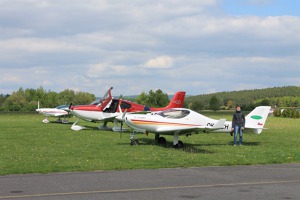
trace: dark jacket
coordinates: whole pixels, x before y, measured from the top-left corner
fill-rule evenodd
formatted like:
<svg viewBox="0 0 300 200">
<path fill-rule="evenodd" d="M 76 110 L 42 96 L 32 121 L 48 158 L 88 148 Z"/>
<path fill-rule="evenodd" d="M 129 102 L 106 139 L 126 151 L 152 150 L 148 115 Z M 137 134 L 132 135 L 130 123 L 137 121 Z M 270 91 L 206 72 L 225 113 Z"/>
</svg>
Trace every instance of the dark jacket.
<svg viewBox="0 0 300 200">
<path fill-rule="evenodd" d="M 245 117 L 243 113 L 244 112 L 238 111 L 237 111 L 233 114 L 232 123 L 232 124 L 233 129 L 235 125 L 238 125 L 242 127 L 245 127 L 245 121 L 246 123 L 245 118 Z"/>
</svg>

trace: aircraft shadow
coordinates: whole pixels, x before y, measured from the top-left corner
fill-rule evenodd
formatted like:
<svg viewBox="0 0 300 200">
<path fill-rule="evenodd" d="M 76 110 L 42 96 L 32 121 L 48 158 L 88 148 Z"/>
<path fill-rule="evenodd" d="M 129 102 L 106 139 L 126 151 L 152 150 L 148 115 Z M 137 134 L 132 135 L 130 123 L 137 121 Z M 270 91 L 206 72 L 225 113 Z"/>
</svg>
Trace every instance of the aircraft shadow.
<svg viewBox="0 0 300 200">
<path fill-rule="evenodd" d="M 54 124 L 60 124 L 65 125 L 72 124 L 75 122 L 70 122 L 70 121 L 66 123 L 64 123 L 56 121 L 49 121 L 49 123 Z"/>
<path fill-rule="evenodd" d="M 195 146 L 204 146 L 202 145 L 186 144 L 185 143 L 183 148 L 176 148 L 174 147 L 172 142 L 167 141 L 167 143 L 165 144 L 158 144 L 156 140 L 155 139 L 147 138 L 142 138 L 138 139 L 139 143 L 139 146 L 145 146 L 154 145 L 162 148 L 166 148 L 168 149 L 173 148 L 178 150 L 181 151 L 188 153 L 195 153 L 210 154 L 214 153 L 214 152 L 206 150 L 206 149 L 199 148 L 195 148 Z M 130 145 L 130 142 L 126 143 L 122 142 L 124 143 L 117 143 L 120 145 Z"/>
</svg>

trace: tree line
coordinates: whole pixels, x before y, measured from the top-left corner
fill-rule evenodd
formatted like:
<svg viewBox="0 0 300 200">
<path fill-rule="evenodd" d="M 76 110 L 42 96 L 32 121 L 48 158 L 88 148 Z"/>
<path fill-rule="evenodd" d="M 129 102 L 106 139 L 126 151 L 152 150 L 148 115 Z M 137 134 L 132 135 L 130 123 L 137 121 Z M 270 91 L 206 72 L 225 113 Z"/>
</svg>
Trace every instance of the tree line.
<svg viewBox="0 0 300 200">
<path fill-rule="evenodd" d="M 274 108 L 287 108 L 300 107 L 300 87 L 296 86 L 286 86 L 284 87 L 278 87 L 262 89 L 249 90 L 226 92 L 221 92 L 210 94 L 205 94 L 194 96 L 190 96 L 186 97 L 184 107 L 197 111 L 204 110 L 233 110 L 237 104 L 242 106 L 243 110 L 248 111 L 252 110 L 257 106 L 263 105 L 267 106 L 271 106 Z M 0 111 L 33 111 L 37 108 L 38 100 L 40 103 L 40 107 L 55 107 L 59 105 L 72 103 L 75 105 L 88 104 L 95 100 L 96 98 L 94 94 L 83 92 L 77 92 L 67 89 L 59 93 L 51 91 L 46 91 L 41 87 L 37 89 L 27 89 L 19 88 L 19 90 L 9 95 L 0 94 Z M 152 107 L 163 107 L 169 104 L 169 96 L 160 89 L 155 91 L 151 90 L 148 93 L 144 92 L 134 98 L 127 98 L 127 100 L 134 101 L 138 103 Z M 121 97 L 125 99 L 127 97 Z"/>
<path fill-rule="evenodd" d="M 85 92 L 76 92 L 72 90 L 67 89 L 59 93 L 51 91 L 46 91 L 41 87 L 37 89 L 27 89 L 19 88 L 19 91 L 14 92 L 10 95 L 0 95 L 0 111 L 34 111 L 38 106 L 39 101 L 40 107 L 49 108 L 53 108 L 59 105 L 66 104 L 81 105 L 88 104 L 96 100 L 96 95 Z M 127 99 L 127 100 L 134 101 L 140 104 L 149 106 L 150 107 L 163 107 L 169 104 L 169 99 L 167 93 L 163 93 L 161 89 L 155 90 L 157 91 L 150 90 L 149 93 L 143 92 L 135 98 L 127 98 L 121 95 L 120 98 Z"/>
<path fill-rule="evenodd" d="M 14 92 L 10 95 L 6 95 L 0 94 L 0 111 L 34 111 L 38 106 L 38 101 L 41 107 L 46 107 L 53 108 L 63 104 L 70 104 L 70 103 L 78 105 L 81 104 L 86 104 L 90 103 L 95 100 L 95 95 L 89 93 L 83 92 L 76 92 L 72 90 L 67 89 L 59 93 L 51 91 L 46 91 L 41 87 L 37 89 L 27 89 L 19 88 L 19 90 Z"/>
<path fill-rule="evenodd" d="M 226 110 L 235 109 L 235 105 L 241 105 L 243 110 L 247 110 L 248 111 L 252 110 L 257 106 L 272 106 L 273 108 L 284 107 L 300 107 L 300 87 L 296 86 L 285 86 L 283 87 L 278 87 L 262 89 L 248 90 L 237 91 L 225 92 L 221 92 L 210 94 L 206 94 L 188 97 L 185 101 L 186 105 L 191 109 L 196 110 L 207 110 L 205 109 L 214 110 Z"/>
</svg>

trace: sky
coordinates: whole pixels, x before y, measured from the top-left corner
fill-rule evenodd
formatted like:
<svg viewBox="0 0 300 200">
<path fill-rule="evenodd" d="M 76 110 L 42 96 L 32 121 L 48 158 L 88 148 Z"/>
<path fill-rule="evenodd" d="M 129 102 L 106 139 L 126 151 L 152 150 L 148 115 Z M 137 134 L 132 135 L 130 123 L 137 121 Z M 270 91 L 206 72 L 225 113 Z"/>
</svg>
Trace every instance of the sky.
<svg viewBox="0 0 300 200">
<path fill-rule="evenodd" d="M 186 91 L 187 95 L 195 95 L 219 92 L 289 86 L 300 86 L 300 18 L 299 13 L 300 1 L 293 0 L 173 0 L 52 0 L 0 0 L 0 94 L 10 94 L 22 87 L 22 89 L 43 87 L 47 91 L 61 92 L 66 89 L 88 92 L 100 97 L 113 85 L 113 96 L 137 95 L 143 92 L 160 89 L 165 93 L 173 94 L 177 91 Z"/>
</svg>

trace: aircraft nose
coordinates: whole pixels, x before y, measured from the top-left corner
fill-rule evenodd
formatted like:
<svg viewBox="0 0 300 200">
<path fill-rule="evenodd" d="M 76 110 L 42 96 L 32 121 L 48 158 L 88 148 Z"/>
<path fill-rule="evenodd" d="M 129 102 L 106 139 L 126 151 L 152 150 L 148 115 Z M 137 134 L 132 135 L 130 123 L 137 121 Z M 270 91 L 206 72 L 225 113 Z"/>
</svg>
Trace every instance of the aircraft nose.
<svg viewBox="0 0 300 200">
<path fill-rule="evenodd" d="M 129 126 L 132 124 L 131 119 L 129 116 L 125 116 L 125 120 L 124 118 L 125 123 Z"/>
<path fill-rule="evenodd" d="M 70 113 L 75 116 L 77 116 L 77 114 L 76 110 L 70 109 Z"/>
<path fill-rule="evenodd" d="M 121 115 L 123 114 L 119 115 L 115 118 L 119 121 L 125 122 L 123 121 L 127 120 Z"/>
</svg>

